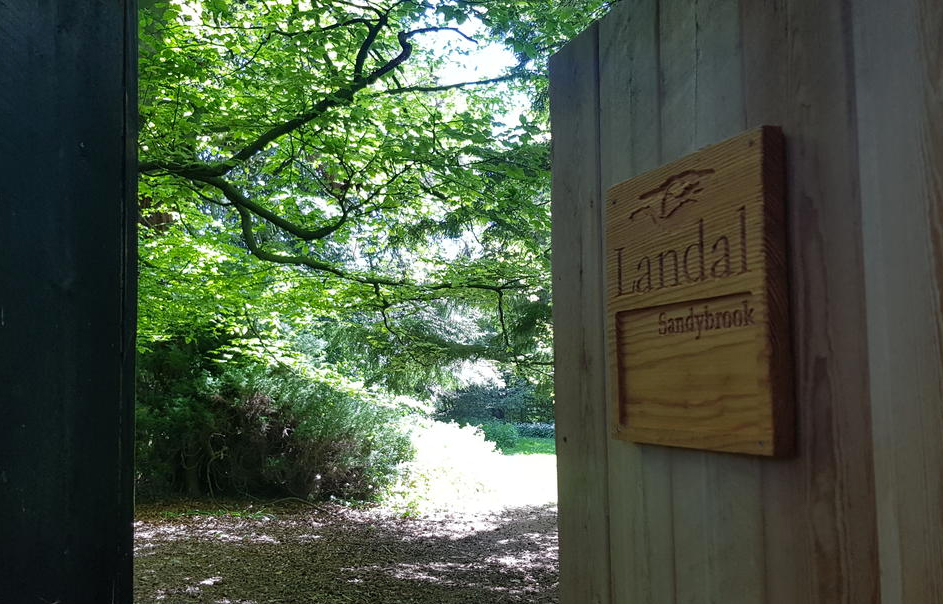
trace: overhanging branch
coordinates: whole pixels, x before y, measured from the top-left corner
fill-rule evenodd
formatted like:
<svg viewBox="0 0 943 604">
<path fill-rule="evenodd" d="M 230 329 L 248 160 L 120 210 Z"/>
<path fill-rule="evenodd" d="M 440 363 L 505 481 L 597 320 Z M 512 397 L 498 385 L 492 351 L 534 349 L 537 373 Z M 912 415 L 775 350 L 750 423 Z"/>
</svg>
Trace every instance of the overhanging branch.
<svg viewBox="0 0 943 604">
<path fill-rule="evenodd" d="M 492 84 L 513 80 L 521 77 L 526 74 L 520 73 L 513 73 L 487 79 L 461 82 L 444 85 L 429 85 L 403 86 L 384 90 L 377 94 L 400 94 L 412 92 L 437 92 L 450 90 L 460 88 Z"/>
<path fill-rule="evenodd" d="M 331 263 L 308 256 L 281 254 L 264 249 L 256 237 L 253 230 L 252 211 L 243 204 L 227 195 L 227 191 L 236 189 L 230 183 L 226 183 L 227 189 L 220 189 L 231 202 L 239 215 L 242 235 L 247 247 L 251 253 L 260 259 L 278 264 L 302 266 L 318 271 L 328 273 L 344 280 L 367 285 L 411 289 L 418 292 L 436 292 L 446 290 L 468 289 L 489 291 L 500 293 L 511 290 L 525 289 L 525 285 L 518 283 L 519 279 L 499 284 L 476 282 L 445 282 L 426 284 L 413 282 L 407 279 L 399 279 L 350 271 Z M 236 191 L 239 197 L 246 198 Z"/>
</svg>

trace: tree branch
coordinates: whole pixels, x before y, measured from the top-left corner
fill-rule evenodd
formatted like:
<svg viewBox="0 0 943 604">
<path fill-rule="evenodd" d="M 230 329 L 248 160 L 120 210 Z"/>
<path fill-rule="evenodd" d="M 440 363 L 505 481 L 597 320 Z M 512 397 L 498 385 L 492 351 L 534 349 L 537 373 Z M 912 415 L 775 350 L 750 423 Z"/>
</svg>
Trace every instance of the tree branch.
<svg viewBox="0 0 943 604">
<path fill-rule="evenodd" d="M 239 215 L 242 234 L 247 247 L 252 254 L 263 260 L 279 264 L 305 266 L 314 270 L 328 273 L 345 280 L 370 286 L 381 285 L 399 288 L 410 288 L 421 291 L 433 292 L 451 289 L 471 289 L 498 292 L 517 289 L 524 289 L 524 285 L 514 283 L 515 280 L 500 285 L 476 282 L 464 283 L 447 282 L 432 284 L 415 283 L 405 279 L 395 279 L 376 275 L 362 274 L 347 271 L 333 264 L 307 256 L 293 255 L 285 255 L 271 252 L 262 248 L 253 232 L 252 211 L 237 203 L 233 204 Z"/>
<path fill-rule="evenodd" d="M 408 33 L 412 35 L 445 31 L 450 31 L 456 33 L 467 40 L 475 44 L 479 44 L 478 40 L 466 34 L 459 29 L 454 27 L 442 26 L 436 26 L 432 27 L 428 27 L 414 30 Z"/>
<path fill-rule="evenodd" d="M 493 84 L 520 78 L 525 74 L 519 72 L 482 80 L 468 81 L 444 85 L 431 85 L 425 86 L 421 85 L 400 87 L 387 89 L 377 94 L 399 94 L 413 92 L 437 92 L 466 87 Z"/>
<path fill-rule="evenodd" d="M 233 204 L 238 208 L 242 208 L 266 220 L 294 236 L 305 241 L 312 241 L 325 238 L 340 228 L 347 219 L 347 215 L 342 215 L 341 219 L 337 222 L 314 229 L 306 229 L 284 218 L 251 200 L 240 192 L 233 184 L 220 177 L 184 174 L 180 172 L 180 176 L 208 184 L 216 188 Z"/>
<path fill-rule="evenodd" d="M 367 36 L 359 48 L 354 67 L 354 78 L 357 79 L 362 77 L 364 65 L 372 47 L 382 29 L 388 24 L 388 14 L 383 14 L 376 23 L 370 25 Z"/>
<path fill-rule="evenodd" d="M 298 129 L 316 119 L 334 107 L 349 104 L 360 91 L 374 83 L 404 63 L 412 55 L 413 47 L 409 40 L 412 36 L 439 31 L 455 31 L 467 38 L 465 34 L 453 27 L 428 27 L 397 33 L 397 39 L 401 48 L 400 53 L 368 74 L 363 74 L 366 59 L 382 28 L 388 25 L 388 13 L 381 13 L 379 20 L 371 26 L 367 36 L 360 48 L 355 62 L 352 80 L 345 86 L 324 97 L 307 112 L 292 119 L 272 127 L 261 134 L 228 159 L 214 163 L 192 162 L 183 165 L 165 161 L 140 162 L 138 171 L 144 173 L 162 170 L 189 178 L 201 179 L 225 176 L 239 164 L 256 155 L 277 139 Z M 501 82 L 521 77 L 522 73 L 512 73 L 494 78 L 436 86 L 402 86 L 385 90 L 379 94 L 400 94 L 410 92 L 432 92 Z M 345 23 L 359 22 L 357 19 Z M 368 23 L 374 22 L 363 19 Z"/>
<path fill-rule="evenodd" d="M 497 302 L 499 321 L 505 346 L 509 350 L 511 347 L 508 334 L 503 303 L 504 291 L 499 289 L 497 292 Z"/>
<path fill-rule="evenodd" d="M 286 37 L 291 38 L 302 35 L 308 35 L 318 33 L 323 33 L 357 24 L 362 24 L 369 25 L 373 23 L 372 19 L 360 18 L 354 18 L 346 21 L 336 23 L 323 27 L 315 29 L 293 31 L 286 31 L 278 29 L 271 30 L 274 33 Z M 249 29 L 264 29 L 260 27 L 246 28 Z"/>
</svg>

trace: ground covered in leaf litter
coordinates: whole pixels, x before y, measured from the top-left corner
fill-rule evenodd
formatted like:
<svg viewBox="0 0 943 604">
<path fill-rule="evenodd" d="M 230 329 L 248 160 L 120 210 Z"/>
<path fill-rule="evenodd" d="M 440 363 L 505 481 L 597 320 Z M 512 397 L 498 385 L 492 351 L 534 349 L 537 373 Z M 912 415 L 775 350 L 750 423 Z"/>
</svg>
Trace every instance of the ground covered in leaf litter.
<svg viewBox="0 0 943 604">
<path fill-rule="evenodd" d="M 424 514 L 418 518 L 403 518 L 385 509 L 356 509 L 335 505 L 312 505 L 292 500 L 270 503 L 184 501 L 138 505 L 135 536 L 135 602 L 202 602 L 220 604 L 318 603 L 343 604 L 548 604 L 557 602 L 557 546 L 556 507 L 546 477 L 552 472 L 553 456 L 508 457 L 504 498 L 469 507 L 458 501 L 452 510 Z"/>
</svg>

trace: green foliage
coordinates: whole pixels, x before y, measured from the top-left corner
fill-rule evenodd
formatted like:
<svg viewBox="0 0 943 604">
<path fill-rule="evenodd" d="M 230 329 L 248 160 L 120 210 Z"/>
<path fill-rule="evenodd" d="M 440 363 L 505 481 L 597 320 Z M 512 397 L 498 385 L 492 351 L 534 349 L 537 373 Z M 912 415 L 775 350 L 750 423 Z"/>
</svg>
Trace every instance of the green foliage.
<svg viewBox="0 0 943 604">
<path fill-rule="evenodd" d="M 393 480 L 396 466 L 411 455 L 407 437 L 398 429 L 398 411 L 380 404 L 370 392 L 354 392 L 324 378 L 303 377 L 286 367 L 269 367 L 245 355 L 222 363 L 213 346 L 220 343 L 207 338 L 173 339 L 140 356 L 137 415 L 137 470 L 139 491 L 145 494 L 184 489 L 194 496 L 204 492 L 264 495 L 290 495 L 307 498 L 376 499 L 383 488 Z"/>
<path fill-rule="evenodd" d="M 552 423 L 517 423 L 516 426 L 521 437 L 548 439 L 553 439 L 555 436 L 555 425 Z"/>
<path fill-rule="evenodd" d="M 605 1 L 569 0 L 551 8 L 541 0 L 394 2 L 299 1 L 143 0 L 140 13 L 141 328 L 139 344 L 143 349 L 194 322 L 212 322 L 231 332 L 246 324 L 329 322 L 334 343 L 357 342 L 340 353 L 345 375 L 400 392 L 418 392 L 431 382 L 448 382 L 448 365 L 460 359 L 488 358 L 546 382 L 551 358 L 549 263 L 549 149 L 545 111 L 538 105 L 506 124 L 507 114 L 520 112 L 520 94 L 544 89 L 545 57 L 607 8 Z M 502 44 L 516 56 L 519 64 L 484 80 L 439 78 L 477 46 Z"/>
<path fill-rule="evenodd" d="M 514 448 L 517 444 L 519 436 L 516 425 L 505 422 L 493 421 L 481 424 L 480 428 L 484 434 L 486 441 L 494 442 L 498 450 L 505 451 Z"/>
<path fill-rule="evenodd" d="M 554 438 L 520 437 L 516 445 L 512 448 L 501 450 L 504 455 L 530 455 L 535 454 L 556 455 L 555 444 Z"/>
<path fill-rule="evenodd" d="M 436 402 L 436 418 L 462 423 L 478 423 L 495 419 L 513 422 L 541 422 L 553 421 L 553 401 L 547 393 L 526 380 L 506 375 L 505 380 L 508 385 L 503 387 L 492 385 L 472 385 L 440 396 Z"/>
<path fill-rule="evenodd" d="M 141 493 L 167 490 L 293 493 L 300 496 L 371 497 L 391 479 L 392 467 L 407 454 L 387 392 L 421 397 L 457 386 L 451 370 L 459 361 L 485 359 L 518 376 L 506 389 L 459 392 L 439 415 L 479 423 L 499 408 L 510 421 L 551 421 L 551 372 L 549 150 L 545 70 L 547 56 L 609 6 L 601 0 L 432 0 L 349 2 L 345 0 L 142 0 L 139 14 L 140 214 L 138 482 Z M 472 53 L 476 47 L 499 43 L 511 51 L 518 63 L 484 80 L 453 78 L 454 62 Z M 521 111 L 522 94 L 530 94 L 534 105 Z"/>
</svg>

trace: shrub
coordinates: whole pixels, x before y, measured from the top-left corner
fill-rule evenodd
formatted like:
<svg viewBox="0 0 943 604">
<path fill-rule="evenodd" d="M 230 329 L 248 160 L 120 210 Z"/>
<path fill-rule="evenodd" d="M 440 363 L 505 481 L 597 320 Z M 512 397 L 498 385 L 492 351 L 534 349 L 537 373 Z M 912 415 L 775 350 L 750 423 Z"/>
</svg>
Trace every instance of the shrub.
<svg viewBox="0 0 943 604">
<path fill-rule="evenodd" d="M 394 478 L 396 466 L 409 457 L 409 438 L 399 429 L 396 414 L 363 398 L 337 390 L 330 384 L 304 379 L 290 373 L 254 368 L 250 371 L 236 369 L 223 374 L 222 390 L 235 410 L 235 438 L 228 439 L 229 459 L 235 463 L 221 463 L 218 475 L 245 492 L 287 493 L 310 498 L 376 499 L 381 491 Z"/>
<path fill-rule="evenodd" d="M 485 422 L 480 427 L 486 440 L 494 442 L 497 448 L 503 451 L 515 447 L 519 438 L 518 429 L 512 424 L 504 422 Z"/>
<path fill-rule="evenodd" d="M 407 435 L 399 427 L 399 415 L 354 389 L 344 388 L 335 380 L 303 378 L 289 369 L 273 369 L 245 357 L 219 364 L 200 342 L 173 341 L 142 355 L 138 385 L 137 426 L 137 479 L 139 492 L 145 495 L 171 491 L 186 491 L 191 495 L 219 492 L 260 495 L 290 495 L 307 498 L 375 499 L 395 477 L 395 468 L 412 454 Z"/>
<path fill-rule="evenodd" d="M 555 425 L 552 423 L 517 423 L 515 425 L 521 437 L 534 438 L 555 438 Z"/>
<path fill-rule="evenodd" d="M 441 420 L 475 424 L 497 420 L 512 422 L 544 422 L 553 420 L 553 400 L 548 394 L 540 392 L 535 386 L 525 380 L 511 376 L 504 376 L 508 385 L 504 387 L 489 385 L 473 385 L 441 396 L 436 403 L 436 417 Z"/>
</svg>

